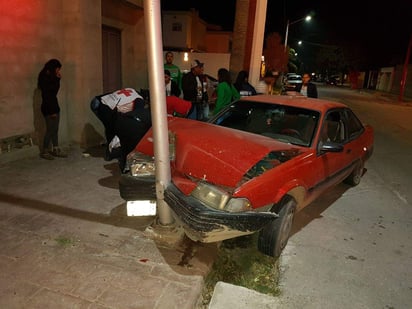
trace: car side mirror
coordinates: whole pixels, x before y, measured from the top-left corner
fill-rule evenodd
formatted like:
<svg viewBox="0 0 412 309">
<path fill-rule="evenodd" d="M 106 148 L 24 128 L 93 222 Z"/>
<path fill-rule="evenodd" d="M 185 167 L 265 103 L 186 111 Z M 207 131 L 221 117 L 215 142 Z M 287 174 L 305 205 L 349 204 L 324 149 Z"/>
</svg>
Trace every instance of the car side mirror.
<svg viewBox="0 0 412 309">
<path fill-rule="evenodd" d="M 321 142 L 320 149 L 321 152 L 341 152 L 344 150 L 344 146 L 342 144 L 331 142 Z"/>
</svg>

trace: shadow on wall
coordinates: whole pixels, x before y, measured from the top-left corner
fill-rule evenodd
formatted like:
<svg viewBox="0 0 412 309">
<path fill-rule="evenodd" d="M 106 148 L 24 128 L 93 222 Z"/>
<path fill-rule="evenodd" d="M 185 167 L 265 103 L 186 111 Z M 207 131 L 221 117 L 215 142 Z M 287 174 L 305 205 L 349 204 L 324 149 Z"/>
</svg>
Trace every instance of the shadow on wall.
<svg viewBox="0 0 412 309">
<path fill-rule="evenodd" d="M 34 132 L 32 137 L 33 143 L 33 145 L 37 145 L 39 147 L 39 151 L 42 152 L 43 144 L 43 139 L 46 129 L 45 124 L 44 117 L 41 111 L 41 104 L 42 102 L 41 91 L 39 88 L 35 88 L 37 89 L 34 89 L 33 98 L 33 118 Z"/>
<path fill-rule="evenodd" d="M 105 139 L 103 135 L 98 132 L 90 123 L 86 123 L 83 129 L 81 137 L 81 147 L 86 148 L 97 146 L 102 144 L 105 143 Z"/>
<path fill-rule="evenodd" d="M 42 152 L 43 144 L 43 140 L 46 129 L 44 117 L 41 111 L 41 102 L 42 104 L 41 89 L 35 88 L 33 95 L 33 120 L 34 130 L 32 138 L 33 144 L 38 146 L 40 152 Z M 95 146 L 100 145 L 105 141 L 104 137 L 89 123 L 86 123 L 83 130 L 81 138 L 81 147 L 86 148 Z"/>
</svg>

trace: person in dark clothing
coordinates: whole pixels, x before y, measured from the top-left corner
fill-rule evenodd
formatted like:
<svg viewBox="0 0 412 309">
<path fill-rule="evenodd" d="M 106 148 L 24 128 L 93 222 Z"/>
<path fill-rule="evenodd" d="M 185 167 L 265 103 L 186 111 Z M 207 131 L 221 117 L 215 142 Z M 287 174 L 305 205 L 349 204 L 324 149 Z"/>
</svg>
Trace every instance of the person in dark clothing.
<svg viewBox="0 0 412 309">
<path fill-rule="evenodd" d="M 243 70 L 238 73 L 235 83 L 233 84 L 240 94 L 241 98 L 243 96 L 249 96 L 256 95 L 257 93 L 256 89 L 248 82 L 248 77 L 249 75 L 247 71 Z"/>
<path fill-rule="evenodd" d="M 177 83 L 171 79 L 171 74 L 169 70 L 164 70 L 165 85 L 166 91 L 166 96 L 173 96 L 180 97 L 181 91 Z"/>
<path fill-rule="evenodd" d="M 201 85 L 202 99 L 201 97 L 200 112 L 202 113 L 201 118 L 201 120 L 206 121 L 209 119 L 210 110 L 209 103 L 209 96 L 208 92 L 209 84 L 209 80 L 208 76 L 204 72 L 204 65 L 202 65 L 201 68 L 201 72 L 199 76 L 198 77 L 200 81 Z"/>
<path fill-rule="evenodd" d="M 111 161 L 112 159 L 119 158 L 121 150 L 119 149 L 114 150 L 109 147 L 110 144 L 116 135 L 114 127 L 117 115 L 117 109 L 111 109 L 108 105 L 102 104 L 101 99 L 104 96 L 109 95 L 109 93 L 105 93 L 105 94 L 94 97 L 90 103 L 90 107 L 93 112 L 102 123 L 104 125 L 104 129 L 106 142 L 105 144 L 106 148 L 105 155 L 104 159 L 107 161 Z"/>
<path fill-rule="evenodd" d="M 314 83 L 310 82 L 311 78 L 309 73 L 304 73 L 302 76 L 302 82 L 301 84 L 297 84 L 296 91 L 296 92 L 300 93 L 305 96 L 312 98 L 318 98 L 318 94 L 316 85 Z"/>
<path fill-rule="evenodd" d="M 45 119 L 46 129 L 40 156 L 45 159 L 52 160 L 56 157 L 68 157 L 59 147 L 58 134 L 60 115 L 60 108 L 57 97 L 58 92 L 60 88 L 61 70 L 62 65 L 60 61 L 56 59 L 50 59 L 44 66 L 38 76 L 38 88 L 40 89 L 42 97 L 41 111 Z"/>
<path fill-rule="evenodd" d="M 151 117 L 150 110 L 146 108 L 144 99 L 132 88 L 125 88 L 114 92 L 97 96 L 93 98 L 90 104 L 91 109 L 103 124 L 105 128 L 106 146 L 105 160 L 109 161 L 118 158 L 120 170 L 125 173 L 127 155 L 132 151 L 143 136 L 151 127 Z M 114 149 L 110 149 L 110 144 L 117 137 L 121 145 Z"/>
<path fill-rule="evenodd" d="M 202 68 L 203 64 L 198 60 L 194 60 L 191 64 L 191 71 L 187 73 L 183 76 L 182 81 L 183 99 L 192 102 L 192 109 L 189 113 L 188 118 L 192 119 L 203 120 L 202 100 L 203 98 L 202 83 L 199 77 L 202 73 Z"/>
<path fill-rule="evenodd" d="M 125 173 L 127 155 L 133 150 L 141 139 L 147 132 L 151 127 L 151 115 L 149 109 L 144 107 L 144 101 L 136 98 L 135 102 L 135 106 L 133 110 L 129 112 L 125 113 L 117 113 L 116 120 L 114 124 L 114 130 L 120 141 L 121 148 L 121 152 L 119 160 L 119 166 L 122 172 Z"/>
</svg>

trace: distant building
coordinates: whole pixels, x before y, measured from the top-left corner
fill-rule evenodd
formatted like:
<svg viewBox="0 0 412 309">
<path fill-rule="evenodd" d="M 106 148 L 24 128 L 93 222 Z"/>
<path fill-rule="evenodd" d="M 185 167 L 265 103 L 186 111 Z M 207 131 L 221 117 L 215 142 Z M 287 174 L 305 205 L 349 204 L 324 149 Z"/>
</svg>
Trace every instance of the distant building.
<svg viewBox="0 0 412 309">
<path fill-rule="evenodd" d="M 162 18 L 163 45 L 165 50 L 185 51 L 194 52 L 221 53 L 231 53 L 231 48 L 232 32 L 221 31 L 221 26 L 209 25 L 199 17 L 199 12 L 193 9 L 189 11 L 162 11 Z"/>
</svg>

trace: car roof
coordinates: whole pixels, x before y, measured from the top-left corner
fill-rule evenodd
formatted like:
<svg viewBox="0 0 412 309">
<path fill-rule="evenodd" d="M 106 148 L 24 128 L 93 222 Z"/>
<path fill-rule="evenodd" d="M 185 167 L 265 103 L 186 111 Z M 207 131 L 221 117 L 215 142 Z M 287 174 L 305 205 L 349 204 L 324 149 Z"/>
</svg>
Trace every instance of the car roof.
<svg viewBox="0 0 412 309">
<path fill-rule="evenodd" d="M 347 108 L 347 105 L 342 103 L 328 100 L 321 99 L 309 98 L 305 96 L 299 95 L 265 95 L 261 94 L 263 95 L 259 95 L 244 97 L 239 100 L 242 101 L 250 101 L 263 103 L 270 104 L 275 104 L 286 105 L 296 107 L 309 109 L 317 111 L 323 113 L 330 109 L 337 108 Z"/>
</svg>

